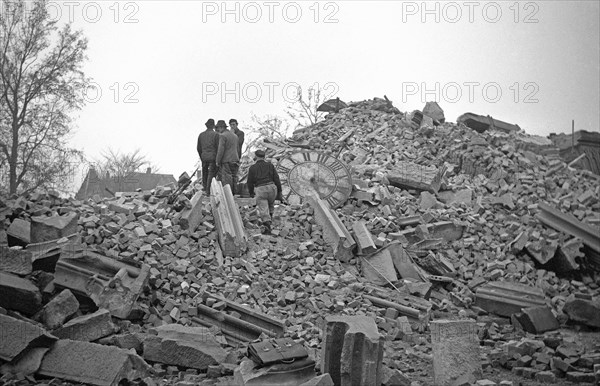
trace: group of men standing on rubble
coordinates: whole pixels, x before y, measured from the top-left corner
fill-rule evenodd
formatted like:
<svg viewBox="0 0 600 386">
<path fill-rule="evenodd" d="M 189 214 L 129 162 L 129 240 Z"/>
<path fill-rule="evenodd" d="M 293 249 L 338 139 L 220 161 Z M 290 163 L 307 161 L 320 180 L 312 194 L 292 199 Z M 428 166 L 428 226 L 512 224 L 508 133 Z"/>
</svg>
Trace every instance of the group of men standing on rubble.
<svg viewBox="0 0 600 386">
<path fill-rule="evenodd" d="M 214 119 L 209 119 L 205 124 L 206 130 L 199 134 L 197 145 L 197 150 L 201 160 L 202 166 L 202 181 L 203 189 L 206 194 L 210 194 L 210 186 L 213 178 L 217 178 L 225 185 L 229 184 L 234 195 L 237 193 L 238 173 L 245 133 L 238 128 L 238 123 L 236 119 L 230 119 L 229 124 L 232 130 L 227 129 L 227 125 L 224 120 L 219 120 L 216 125 Z"/>
<path fill-rule="evenodd" d="M 205 124 L 206 130 L 200 133 L 197 143 L 197 149 L 202 165 L 202 182 L 204 192 L 209 196 L 212 179 L 216 177 L 224 186 L 229 184 L 233 195 L 237 195 L 238 183 L 238 175 L 245 133 L 238 128 L 238 123 L 236 119 L 229 119 L 230 131 L 224 120 L 220 120 L 215 124 L 214 119 L 209 119 Z M 265 161 L 265 153 L 262 149 L 255 152 L 256 162 L 249 168 L 247 182 L 249 193 L 252 198 L 256 195 L 256 204 L 259 212 L 263 234 L 270 234 L 274 210 L 274 204 L 275 200 L 283 201 L 281 183 L 277 172 L 273 164 Z"/>
</svg>

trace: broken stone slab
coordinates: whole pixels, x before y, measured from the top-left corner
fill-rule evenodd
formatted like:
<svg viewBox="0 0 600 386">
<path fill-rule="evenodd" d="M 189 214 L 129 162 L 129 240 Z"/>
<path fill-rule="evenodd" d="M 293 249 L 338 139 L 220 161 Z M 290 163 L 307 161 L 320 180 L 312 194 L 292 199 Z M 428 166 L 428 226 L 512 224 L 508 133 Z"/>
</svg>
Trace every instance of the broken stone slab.
<svg viewBox="0 0 600 386">
<path fill-rule="evenodd" d="M 258 339 L 262 334 L 271 337 L 283 337 L 285 332 L 285 323 L 255 309 L 239 304 L 221 296 L 212 294 L 207 291 L 202 294 L 203 304 L 198 304 L 196 308 L 197 317 L 192 317 L 192 322 L 197 323 L 202 326 L 209 327 L 218 327 L 222 333 L 226 336 L 227 340 L 233 343 L 248 342 Z M 216 308 L 212 308 L 212 304 L 221 304 L 223 307 Z"/>
<path fill-rule="evenodd" d="M 425 166 L 405 161 L 398 161 L 393 169 L 386 174 L 390 185 L 405 189 L 415 189 L 423 191 L 428 191 L 432 193 L 437 193 L 441 185 L 442 178 L 445 173 L 445 168 L 439 169 L 433 166 Z"/>
<path fill-rule="evenodd" d="M 113 335 L 99 339 L 97 343 L 116 346 L 123 349 L 134 349 L 136 352 L 141 353 L 143 352 L 143 343 L 148 334 L 136 333 L 124 333 L 126 334 Z"/>
<path fill-rule="evenodd" d="M 84 248 L 81 243 L 81 239 L 80 234 L 76 233 L 69 236 L 58 239 L 37 243 L 32 243 L 27 245 L 26 250 L 32 254 L 32 260 L 34 263 L 39 260 L 53 257 L 57 259 L 63 253 L 68 254 Z M 55 260 L 53 264 L 48 264 L 52 267 L 47 271 L 54 271 L 54 266 L 56 262 Z M 34 264 L 34 271 L 36 268 L 36 264 Z"/>
<path fill-rule="evenodd" d="M 66 320 L 77 312 L 80 305 L 78 301 L 69 289 L 65 289 L 46 304 L 38 314 L 36 314 L 35 319 L 42 322 L 48 329 L 53 330 L 62 326 Z"/>
<path fill-rule="evenodd" d="M 319 198 L 316 195 L 310 194 L 304 198 L 314 210 L 314 216 L 317 223 L 323 227 L 323 238 L 332 248 L 336 258 L 342 262 L 347 262 L 354 257 L 353 250 L 356 245 L 354 239 L 342 222 L 334 210 L 330 209 L 329 205 L 326 201 Z"/>
<path fill-rule="evenodd" d="M 381 249 L 383 254 L 387 250 L 391 257 L 395 268 L 402 279 L 411 279 L 417 281 L 424 281 L 424 274 L 419 266 L 414 262 L 409 253 L 402 246 L 401 242 L 393 242 Z"/>
<path fill-rule="evenodd" d="M 567 314 L 570 320 L 587 325 L 588 326 L 600 328 L 600 302 L 596 300 L 590 300 L 582 299 L 572 296 L 568 298 L 563 307 L 563 312 Z"/>
<path fill-rule="evenodd" d="M 32 375 L 37 372 L 41 364 L 41 362 L 45 354 L 49 351 L 49 347 L 34 347 L 23 352 L 23 354 L 13 361 L 0 366 L 0 374 L 25 375 Z"/>
<path fill-rule="evenodd" d="M 238 205 L 235 203 L 230 185 L 223 186 L 221 182 L 214 178 L 211 185 L 211 192 L 210 201 L 215 225 L 217 230 L 220 247 L 224 255 L 230 257 L 240 257 L 242 253 L 246 251 L 248 247 L 248 240 L 240 214 Z"/>
<path fill-rule="evenodd" d="M 381 252 L 377 251 L 369 255 L 360 257 L 363 276 L 370 282 L 377 285 L 384 286 L 390 282 L 394 282 L 398 280 L 391 255 L 388 248 Z"/>
<path fill-rule="evenodd" d="M 75 211 L 63 216 L 58 215 L 49 217 L 47 216 L 35 216 L 31 218 L 31 243 L 38 243 L 58 239 L 69 236 L 77 232 L 78 215 Z"/>
<path fill-rule="evenodd" d="M 40 327 L 27 321 L 14 318 L 6 315 L 0 314 L 0 359 L 7 361 L 11 361 L 20 357 L 29 349 L 39 347 L 50 347 L 58 338 L 50 334 Z"/>
<path fill-rule="evenodd" d="M 209 329 L 201 327 L 188 327 L 176 324 L 168 324 L 154 329 L 155 335 L 150 335 L 144 340 L 143 349 L 143 356 L 147 361 L 157 362 L 202 370 L 206 370 L 211 365 L 215 365 L 224 362 L 227 354 L 214 335 Z"/>
<path fill-rule="evenodd" d="M 582 250 L 584 246 L 582 240 L 578 238 L 573 238 L 559 245 L 554 257 L 549 262 L 545 268 L 553 271 L 562 273 L 574 271 L 580 268 L 578 261 L 581 261 L 586 257 Z"/>
<path fill-rule="evenodd" d="M 442 206 L 438 200 L 437 201 L 436 196 L 429 192 L 425 191 L 423 191 L 420 195 L 419 207 L 422 211 L 426 211 L 430 209 L 440 209 Z"/>
<path fill-rule="evenodd" d="M 378 333 L 377 326 L 374 319 L 366 316 L 327 316 L 326 321 L 326 326 L 324 342 L 321 357 L 322 364 L 321 369 L 323 373 L 329 373 L 335 385 L 347 386 L 352 385 L 380 385 L 382 380 L 382 366 L 384 337 Z"/>
<path fill-rule="evenodd" d="M 109 210 L 117 213 L 121 213 L 127 215 L 131 214 L 135 210 L 135 206 L 128 204 L 124 204 L 121 200 L 110 202 L 108 204 L 108 208 Z"/>
<path fill-rule="evenodd" d="M 438 192 L 437 196 L 440 201 L 446 204 L 450 205 L 455 203 L 459 204 L 463 203 L 469 206 L 472 204 L 473 195 L 473 191 L 470 189 L 463 189 L 458 191 L 448 191 Z"/>
<path fill-rule="evenodd" d="M 27 221 L 20 218 L 15 218 L 12 222 L 6 232 L 7 233 L 9 245 L 16 245 L 25 246 L 31 242 L 30 232 L 30 228 L 31 224 Z"/>
<path fill-rule="evenodd" d="M 524 308 L 522 312 L 514 315 L 525 331 L 535 334 L 541 334 L 547 331 L 552 331 L 560 328 L 560 324 L 548 306 L 541 306 L 537 307 Z"/>
<path fill-rule="evenodd" d="M 423 109 L 423 114 L 431 118 L 439 123 L 444 123 L 445 121 L 444 113 L 442 108 L 441 108 L 437 102 L 431 101 L 430 102 L 426 102 L 425 106 Z"/>
<path fill-rule="evenodd" d="M 124 380 L 132 381 L 136 379 L 148 377 L 152 371 L 151 367 L 138 355 L 126 350 L 115 347 L 80 341 L 64 340 L 58 340 L 51 348 L 43 358 L 38 373 L 43 376 L 59 378 L 65 380 L 101 386 L 117 386 Z"/>
<path fill-rule="evenodd" d="M 473 320 L 437 320 L 430 323 L 433 357 L 434 385 L 447 386 L 468 383 L 473 383 L 482 378 L 482 370 L 479 355 L 479 343 L 477 323 Z"/>
<path fill-rule="evenodd" d="M 33 261 L 31 252 L 17 247 L 10 248 L 7 246 L 0 246 L 0 271 L 2 271 L 19 275 L 29 275 L 32 271 L 32 263 Z"/>
<path fill-rule="evenodd" d="M 192 208 L 183 210 L 180 218 L 179 223 L 182 229 L 189 230 L 190 232 L 194 232 L 203 219 L 202 210 L 203 208 L 202 191 L 199 191 L 190 199 Z"/>
<path fill-rule="evenodd" d="M 30 281 L 8 273 L 0 272 L 0 307 L 6 308 L 6 309 L 18 311 L 28 316 L 31 316 L 38 312 L 42 304 L 42 297 L 38 288 L 32 283 Z"/>
<path fill-rule="evenodd" d="M 419 319 L 420 314 L 418 309 L 405 305 L 396 303 L 391 301 L 379 298 L 374 296 L 363 294 L 362 297 L 368 300 L 375 305 L 382 308 L 390 308 L 397 309 L 400 314 L 416 319 Z"/>
<path fill-rule="evenodd" d="M 515 207 L 514 200 L 513 202 L 512 196 L 510 193 L 506 193 L 499 197 L 491 196 L 486 197 L 487 202 L 492 205 L 502 205 L 510 209 L 514 209 Z"/>
<path fill-rule="evenodd" d="M 531 242 L 527 243 L 526 248 L 527 252 L 533 257 L 541 264 L 543 265 L 547 263 L 556 255 L 558 246 L 558 242 L 553 240 L 548 241 L 544 239 Z"/>
<path fill-rule="evenodd" d="M 117 330 L 112 322 L 109 311 L 105 309 L 100 309 L 93 313 L 75 318 L 66 323 L 60 328 L 53 331 L 53 334 L 59 338 L 80 341 L 94 341 L 112 334 Z"/>
<path fill-rule="evenodd" d="M 463 234 L 464 228 L 462 225 L 458 225 L 451 221 L 443 221 L 425 225 L 430 239 L 442 239 L 446 242 L 450 243 L 457 240 L 461 239 Z M 419 236 L 417 230 L 413 228 L 414 229 L 406 229 L 399 232 L 391 233 L 388 234 L 389 238 L 396 240 L 401 240 L 405 238 L 409 244 L 415 244 L 422 240 Z"/>
<path fill-rule="evenodd" d="M 78 294 L 91 298 L 99 308 L 106 308 L 113 316 L 123 319 L 128 317 L 134 305 L 150 278 L 150 265 L 142 264 L 140 268 L 130 264 L 110 258 L 88 250 L 84 250 L 71 255 L 61 256 L 56 265 L 54 284 L 59 287 L 68 288 Z"/>
<path fill-rule="evenodd" d="M 259 368 L 255 362 L 247 359 L 242 361 L 238 367 L 234 370 L 234 380 L 236 385 L 241 386 L 298 386 L 310 381 L 315 377 L 315 362 L 309 357 L 299 361 L 295 361 L 289 364 L 276 364 Z M 315 385 L 322 385 L 318 383 Z"/>
<path fill-rule="evenodd" d="M 360 254 L 369 254 L 375 252 L 377 248 L 374 243 L 370 231 L 368 230 L 364 221 L 357 221 L 353 223 L 353 227 L 354 237 L 356 241 L 358 248 Z"/>
<path fill-rule="evenodd" d="M 411 386 L 411 380 L 403 373 L 397 369 L 392 369 L 386 366 L 383 366 L 382 386 Z"/>
<path fill-rule="evenodd" d="M 475 304 L 486 311 L 502 316 L 509 317 L 515 313 L 521 312 L 522 309 L 527 308 L 546 305 L 544 291 L 540 288 L 533 287 L 518 283 L 500 282 L 491 282 L 479 287 L 476 292 Z"/>
</svg>

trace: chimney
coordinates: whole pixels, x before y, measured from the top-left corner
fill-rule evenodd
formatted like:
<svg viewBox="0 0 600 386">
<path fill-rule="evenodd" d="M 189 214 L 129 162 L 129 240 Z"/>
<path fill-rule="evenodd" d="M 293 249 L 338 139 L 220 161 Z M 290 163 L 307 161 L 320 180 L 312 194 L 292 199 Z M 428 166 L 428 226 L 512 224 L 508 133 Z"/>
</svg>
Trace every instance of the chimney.
<svg viewBox="0 0 600 386">
<path fill-rule="evenodd" d="M 148 167 L 146 172 L 147 174 L 151 174 L 151 167 Z"/>
</svg>

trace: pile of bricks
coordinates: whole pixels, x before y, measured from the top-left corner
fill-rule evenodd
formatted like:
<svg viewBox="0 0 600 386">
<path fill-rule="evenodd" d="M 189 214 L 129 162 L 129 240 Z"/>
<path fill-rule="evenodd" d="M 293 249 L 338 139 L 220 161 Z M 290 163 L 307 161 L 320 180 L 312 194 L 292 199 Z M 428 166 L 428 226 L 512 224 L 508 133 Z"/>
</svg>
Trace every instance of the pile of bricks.
<svg viewBox="0 0 600 386">
<path fill-rule="evenodd" d="M 41 192 L 4 200 L 0 206 L 1 283 L 0 312 L 3 325 L 36 330 L 19 350 L 2 355 L 4 381 L 28 383 L 35 376 L 56 377 L 75 382 L 102 384 L 137 378 L 153 384 L 229 384 L 252 377 L 243 366 L 244 344 L 253 339 L 286 335 L 303 344 L 336 385 L 346 376 L 356 380 L 371 372 L 371 366 L 349 375 L 326 361 L 341 359 L 326 349 L 331 316 L 368 318 L 381 336 L 382 358 L 374 364 L 381 384 L 432 384 L 444 370 L 435 361 L 446 355 L 436 349 L 439 336 L 431 333 L 431 320 L 475 320 L 483 357 L 481 372 L 468 370 L 483 385 L 517 376 L 550 383 L 560 378 L 584 383 L 596 376 L 600 347 L 575 345 L 564 328 L 573 326 L 584 331 L 600 328 L 598 299 L 600 279 L 595 267 L 593 241 L 581 237 L 582 225 L 595 230 L 600 222 L 600 190 L 597 177 L 566 165 L 547 150 L 547 143 L 521 133 L 479 132 L 417 112 L 403 114 L 386 100 L 377 99 L 355 103 L 296 133 L 289 143 L 271 141 L 267 146 L 275 162 L 288 154 L 292 143 L 338 155 L 353 169 L 354 193 L 341 207 L 331 211 L 318 200 L 276 208 L 272 236 L 262 235 L 256 225 L 257 213 L 251 199 L 203 197 L 197 186 L 190 186 L 178 200 L 179 212 L 166 202 L 173 186 L 116 198 L 79 201 Z M 119 349 L 105 379 L 95 379 L 94 368 L 87 369 L 88 378 L 76 379 L 67 369 L 39 367 L 25 371 L 14 362 L 43 336 L 45 352 L 30 353 L 53 363 L 53 353 L 89 351 L 91 355 L 106 356 L 105 349 Z M 78 293 L 76 285 L 55 277 L 68 258 L 89 259 L 97 255 L 116 261 L 100 271 L 94 287 Z M 118 313 L 107 298 L 108 289 L 133 283 L 147 269 L 147 280 L 134 291 L 134 300 L 126 315 Z M 578 221 L 574 234 L 544 224 L 542 202 Z M 513 297 L 530 299 L 521 304 L 493 297 L 496 282 L 515 284 Z M 553 337 L 580 348 L 566 354 L 545 337 Z M 555 322 L 549 330 L 539 320 L 539 314 Z M 517 350 L 533 339 L 535 350 Z"/>
</svg>

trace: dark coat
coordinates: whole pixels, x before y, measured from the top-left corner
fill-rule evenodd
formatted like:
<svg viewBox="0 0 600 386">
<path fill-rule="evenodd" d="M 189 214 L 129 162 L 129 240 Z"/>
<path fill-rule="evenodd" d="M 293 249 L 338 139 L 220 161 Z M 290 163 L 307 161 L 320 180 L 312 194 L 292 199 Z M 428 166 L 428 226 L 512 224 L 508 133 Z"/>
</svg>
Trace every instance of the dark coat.
<svg viewBox="0 0 600 386">
<path fill-rule="evenodd" d="M 242 154 L 242 148 L 244 141 L 245 137 L 245 133 L 242 130 L 238 129 L 237 130 L 233 132 L 237 135 L 238 139 L 238 154 L 241 160 Z"/>
<path fill-rule="evenodd" d="M 215 161 L 217 156 L 218 146 L 219 134 L 212 129 L 206 129 L 204 132 L 200 133 L 197 143 L 197 150 L 199 155 L 202 162 Z"/>
</svg>

